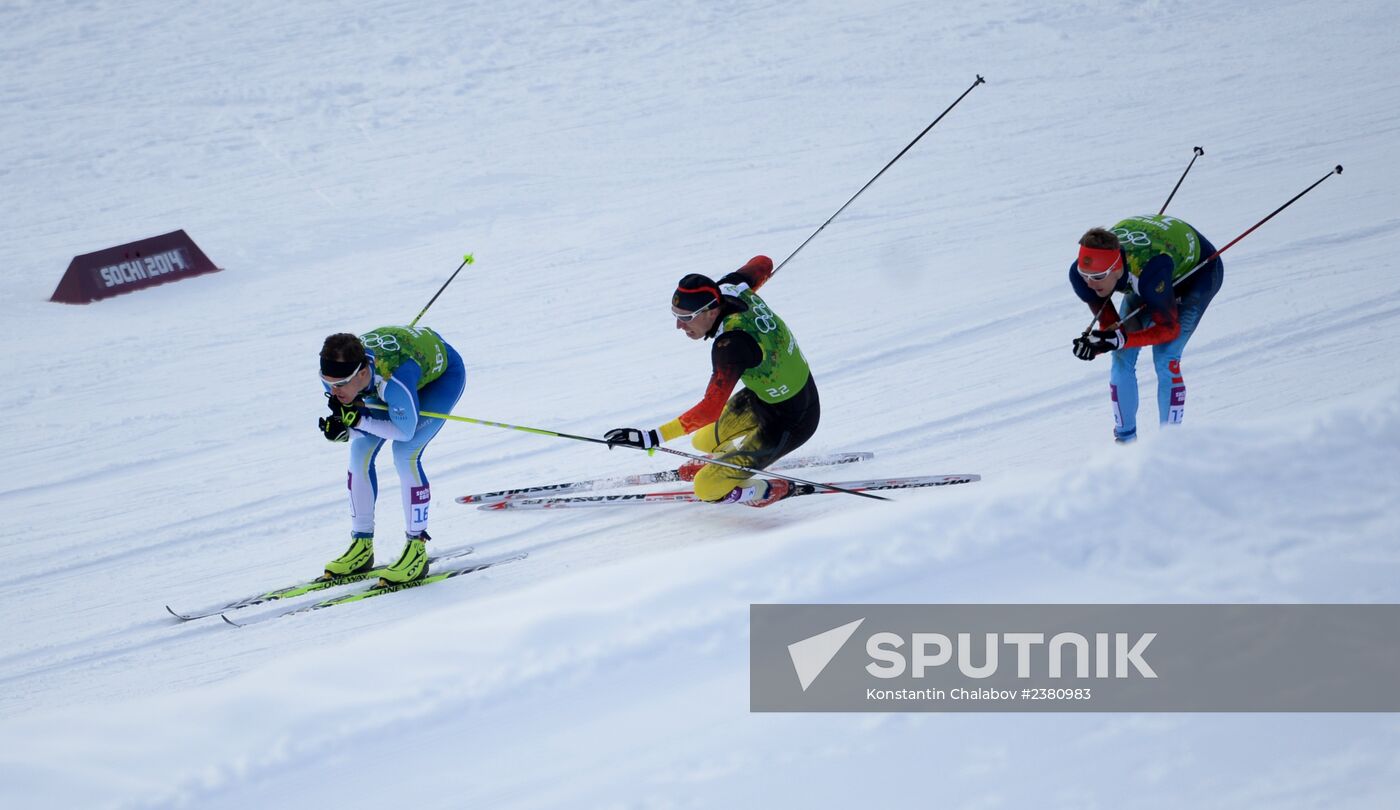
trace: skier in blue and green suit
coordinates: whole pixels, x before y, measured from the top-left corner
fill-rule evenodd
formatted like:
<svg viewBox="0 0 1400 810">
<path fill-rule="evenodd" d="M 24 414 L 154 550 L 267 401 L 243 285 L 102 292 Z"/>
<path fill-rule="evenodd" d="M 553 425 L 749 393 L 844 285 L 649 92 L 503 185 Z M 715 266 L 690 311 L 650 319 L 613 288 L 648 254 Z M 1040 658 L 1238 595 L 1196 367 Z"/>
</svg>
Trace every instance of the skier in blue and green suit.
<svg viewBox="0 0 1400 810">
<path fill-rule="evenodd" d="M 420 412 L 450 413 L 465 387 L 465 368 L 461 356 L 432 329 L 386 326 L 359 336 L 341 332 L 327 337 L 320 352 L 320 373 L 331 415 L 318 421 L 326 440 L 351 443 L 347 483 L 351 509 L 351 543 L 346 552 L 324 566 L 327 578 L 366 571 L 374 567 L 374 512 L 378 486 L 374 460 L 386 441 L 392 441 L 405 518 L 406 544 L 398 560 L 381 572 L 381 579 L 391 584 L 413 581 L 427 576 L 427 526 L 431 492 L 421 459 L 424 448 L 440 430 L 444 420 L 422 416 Z"/>
</svg>

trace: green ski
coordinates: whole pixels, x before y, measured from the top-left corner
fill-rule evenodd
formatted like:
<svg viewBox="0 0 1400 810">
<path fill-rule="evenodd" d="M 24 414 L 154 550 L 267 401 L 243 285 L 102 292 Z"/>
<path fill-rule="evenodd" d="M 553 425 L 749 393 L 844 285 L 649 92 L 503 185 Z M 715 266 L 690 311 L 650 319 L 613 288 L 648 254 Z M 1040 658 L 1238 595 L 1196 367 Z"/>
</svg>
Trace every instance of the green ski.
<svg viewBox="0 0 1400 810">
<path fill-rule="evenodd" d="M 182 612 L 166 606 L 167 611 L 176 618 L 185 621 L 212 616 L 273 601 L 293 598 L 319 591 L 378 577 L 389 565 L 382 565 L 361 573 L 329 578 L 320 578 L 253 595 L 215 606 Z M 429 557 L 429 565 L 456 559 L 472 553 L 473 547 L 468 546 Z"/>
<path fill-rule="evenodd" d="M 275 613 L 264 614 L 242 622 L 235 622 L 224 615 L 220 617 L 227 623 L 237 628 L 274 619 L 309 612 L 339 605 L 362 601 L 370 598 L 439 582 L 499 565 L 524 559 L 528 556 L 528 552 L 520 552 L 512 555 L 484 560 L 460 567 L 430 574 L 424 578 L 413 582 L 377 585 L 337 597 Z"/>
</svg>

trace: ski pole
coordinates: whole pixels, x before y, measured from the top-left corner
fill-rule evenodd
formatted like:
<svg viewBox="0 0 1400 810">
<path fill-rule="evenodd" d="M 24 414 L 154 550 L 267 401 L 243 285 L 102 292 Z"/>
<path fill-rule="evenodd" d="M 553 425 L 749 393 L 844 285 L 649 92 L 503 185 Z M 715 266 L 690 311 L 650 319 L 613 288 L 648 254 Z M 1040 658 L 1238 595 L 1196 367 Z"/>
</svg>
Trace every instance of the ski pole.
<svg viewBox="0 0 1400 810">
<path fill-rule="evenodd" d="M 786 258 L 774 268 L 773 275 L 794 257 L 828 225 L 887 170 L 908 151 L 951 110 L 967 95 L 980 84 L 985 83 L 985 79 L 980 75 L 976 75 L 976 81 L 966 90 L 946 109 L 873 177 L 829 218 L 819 227 Z"/>
<path fill-rule="evenodd" d="M 659 446 L 653 449 L 692 460 L 715 464 L 754 475 L 764 475 L 787 480 L 791 482 L 814 486 L 829 490 L 877 500 L 887 501 L 892 499 L 868 493 L 856 491 L 825 483 L 798 478 L 771 471 L 756 469 L 708 457 L 700 456 L 669 448 Z M 428 417 L 512 430 L 553 437 L 606 445 L 606 440 L 549 430 L 478 419 L 462 416 L 425 411 L 419 411 L 419 417 Z M 385 404 L 363 403 L 367 407 L 379 410 L 388 410 Z"/>
<path fill-rule="evenodd" d="M 474 255 L 470 253 L 466 253 L 462 262 L 456 270 L 435 294 L 413 320 L 409 325 L 409 328 L 413 328 L 431 306 L 465 266 L 474 263 Z"/>
<path fill-rule="evenodd" d="M 1174 288 L 1219 256 L 1232 246 L 1240 241 L 1324 181 L 1335 174 L 1341 174 L 1344 168 L 1338 164 L 1335 168 L 1235 238 L 1223 247 L 1217 250 L 1179 278 L 1173 281 Z M 1143 310 L 1144 306 L 1140 305 L 1119 320 L 1119 325 L 1133 318 Z"/>
<path fill-rule="evenodd" d="M 696 455 L 662 446 L 653 449 L 695 461 L 699 461 L 708 464 L 717 464 L 734 470 L 746 472 L 753 475 L 765 475 L 777 478 L 781 478 L 791 482 L 814 486 L 833 491 L 878 500 L 889 501 L 889 498 L 844 488 L 827 483 L 812 481 L 766 470 L 760 470 L 709 457 Z"/>
<path fill-rule="evenodd" d="M 1191 160 L 1164 203 L 1158 214 L 1162 215 L 1192 167 L 1196 159 L 1204 154 L 1202 147 L 1197 146 L 1193 148 L 1193 156 Z"/>
<path fill-rule="evenodd" d="M 1163 214 L 1198 157 L 1204 154 L 1203 147 L 1197 146 L 1193 148 L 1193 156 L 1191 160 L 1159 211 L 1158 216 Z M 1083 334 L 1087 336 L 1089 332 L 1097 322 L 1105 307 L 1111 305 L 1112 297 L 1111 293 L 1094 313 L 1090 324 L 1085 329 Z"/>
</svg>

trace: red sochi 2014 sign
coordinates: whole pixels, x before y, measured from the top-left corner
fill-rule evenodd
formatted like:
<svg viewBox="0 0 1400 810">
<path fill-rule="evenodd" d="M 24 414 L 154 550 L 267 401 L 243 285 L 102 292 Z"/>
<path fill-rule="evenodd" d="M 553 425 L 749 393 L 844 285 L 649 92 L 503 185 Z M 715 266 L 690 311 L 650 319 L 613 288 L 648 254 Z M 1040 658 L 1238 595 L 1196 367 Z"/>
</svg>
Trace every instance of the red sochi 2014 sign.
<svg viewBox="0 0 1400 810">
<path fill-rule="evenodd" d="M 82 304 L 136 290 L 219 270 L 182 229 L 170 233 L 74 257 L 49 301 L 73 304 Z"/>
</svg>

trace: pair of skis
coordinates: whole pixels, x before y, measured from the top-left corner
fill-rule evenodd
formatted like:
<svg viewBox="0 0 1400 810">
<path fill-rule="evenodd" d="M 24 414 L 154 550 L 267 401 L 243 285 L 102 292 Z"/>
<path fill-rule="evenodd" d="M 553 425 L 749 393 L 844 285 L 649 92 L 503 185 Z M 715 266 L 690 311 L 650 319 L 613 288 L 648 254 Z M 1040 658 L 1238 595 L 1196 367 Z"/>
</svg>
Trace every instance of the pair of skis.
<svg viewBox="0 0 1400 810">
<path fill-rule="evenodd" d="M 580 508 L 646 503 L 702 503 L 691 490 L 660 492 L 593 495 L 571 495 L 580 492 L 680 481 L 679 469 L 652 473 L 519 488 L 461 496 L 456 499 L 457 503 L 474 504 L 484 510 L 526 510 Z M 846 490 L 865 492 L 955 485 L 981 480 L 979 475 L 965 474 L 857 480 L 832 484 Z M 782 459 L 768 469 L 779 470 L 807 467 L 847 465 L 874 458 L 871 452 L 846 452 L 826 455 Z M 789 497 L 814 494 L 833 494 L 837 491 L 805 484 L 796 484 Z"/>
<path fill-rule="evenodd" d="M 541 485 L 461 496 L 455 499 L 457 503 L 483 505 L 515 500 L 532 499 L 548 496 L 557 496 L 579 492 L 682 481 L 678 468 L 660 471 L 636 475 L 610 477 L 563 483 Z M 831 466 L 849 464 L 871 459 L 875 454 L 867 452 L 849 452 L 810 457 L 784 458 L 772 465 L 771 469 L 780 470 L 814 466 Z"/>
<path fill-rule="evenodd" d="M 519 552 L 499 557 L 475 560 L 468 564 L 437 571 L 430 569 L 428 575 L 422 579 L 404 583 L 379 584 L 337 597 L 305 605 L 292 607 L 284 611 L 262 614 L 246 619 L 235 621 L 225 613 L 221 615 L 222 620 L 230 625 L 238 627 L 356 602 L 400 591 L 432 584 L 500 565 L 525 559 L 529 552 Z"/>
<path fill-rule="evenodd" d="M 194 610 L 178 611 L 167 605 L 166 610 L 177 619 L 187 621 L 219 615 L 228 625 L 241 626 L 355 602 L 446 580 L 526 558 L 525 552 L 459 563 L 474 550 L 469 546 L 429 556 L 429 576 L 413 582 L 370 586 L 327 599 L 236 621 L 227 615 L 249 607 L 289 599 L 378 578 L 387 566 L 380 566 L 358 574 L 329 578 L 319 578 Z M 699 502 L 693 491 L 683 491 L 589 495 L 571 495 L 595 490 L 681 481 L 678 469 L 644 474 L 519 488 L 457 497 L 459 503 L 478 505 L 482 509 L 551 509 L 608 506 L 617 504 Z M 965 484 L 981 480 L 977 474 L 870 479 L 834 484 L 844 489 L 858 491 L 881 491 Z M 772 466 L 776 470 L 821 466 L 841 466 L 868 460 L 875 456 L 868 452 L 852 452 L 784 459 Z M 791 495 L 832 494 L 836 491 L 798 483 Z"/>
<path fill-rule="evenodd" d="M 474 547 L 467 546 L 430 556 L 428 577 L 413 582 L 387 585 L 375 584 L 343 595 L 239 621 L 230 619 L 228 614 L 247 608 L 275 601 L 285 600 L 378 578 L 388 566 L 379 566 L 360 573 L 330 578 L 322 577 L 198 609 L 178 611 L 168 605 L 166 609 L 175 618 L 186 621 L 218 615 L 228 624 L 241 627 L 250 624 L 364 600 L 385 594 L 438 582 L 506 563 L 524 559 L 528 554 L 524 552 L 495 558 L 475 559 L 463 566 L 457 562 L 474 552 Z"/>
</svg>

